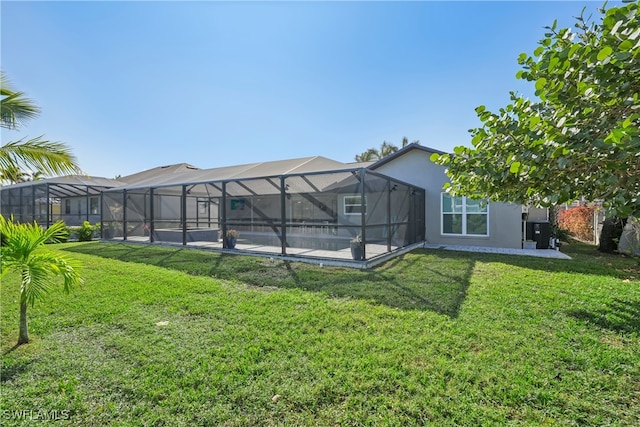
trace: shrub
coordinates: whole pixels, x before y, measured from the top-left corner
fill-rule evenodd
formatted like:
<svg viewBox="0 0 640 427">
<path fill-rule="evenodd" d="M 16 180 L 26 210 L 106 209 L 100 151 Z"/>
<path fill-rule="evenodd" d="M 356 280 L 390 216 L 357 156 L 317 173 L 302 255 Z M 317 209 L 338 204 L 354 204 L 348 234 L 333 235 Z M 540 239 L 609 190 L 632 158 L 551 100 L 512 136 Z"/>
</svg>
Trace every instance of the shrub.
<svg viewBox="0 0 640 427">
<path fill-rule="evenodd" d="M 558 227 L 562 229 L 566 229 L 572 236 L 580 240 L 587 241 L 594 241 L 593 218 L 595 208 L 587 206 L 579 206 L 558 212 Z"/>
<path fill-rule="evenodd" d="M 91 225 L 89 221 L 84 221 L 82 225 L 78 231 L 78 240 L 81 241 L 91 241 L 93 236 L 94 230 L 94 226 Z"/>
</svg>

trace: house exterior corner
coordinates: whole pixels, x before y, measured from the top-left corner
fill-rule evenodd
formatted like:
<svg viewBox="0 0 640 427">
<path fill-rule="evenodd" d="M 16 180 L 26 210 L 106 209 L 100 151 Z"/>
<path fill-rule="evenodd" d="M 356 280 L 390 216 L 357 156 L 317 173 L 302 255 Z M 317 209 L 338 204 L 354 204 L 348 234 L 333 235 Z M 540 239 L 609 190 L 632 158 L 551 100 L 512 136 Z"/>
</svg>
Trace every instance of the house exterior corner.
<svg viewBox="0 0 640 427">
<path fill-rule="evenodd" d="M 426 243 L 433 244 L 474 246 L 518 249 L 522 247 L 522 205 L 509 203 L 491 203 L 481 206 L 479 202 L 464 198 L 450 198 L 443 190 L 443 185 L 449 181 L 443 166 L 433 163 L 430 159 L 431 154 L 438 151 L 412 143 L 393 155 L 374 164 L 369 168 L 381 173 L 425 189 L 425 215 Z"/>
</svg>

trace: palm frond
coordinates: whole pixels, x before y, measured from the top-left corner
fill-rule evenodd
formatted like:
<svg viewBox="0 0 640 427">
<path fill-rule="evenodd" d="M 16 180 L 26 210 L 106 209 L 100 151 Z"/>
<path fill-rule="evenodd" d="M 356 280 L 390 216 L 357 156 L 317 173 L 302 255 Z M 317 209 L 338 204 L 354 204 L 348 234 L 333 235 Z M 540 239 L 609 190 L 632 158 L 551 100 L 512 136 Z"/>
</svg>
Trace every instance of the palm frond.
<svg viewBox="0 0 640 427">
<path fill-rule="evenodd" d="M 0 126 L 10 129 L 16 129 L 26 120 L 35 118 L 39 115 L 40 111 L 39 107 L 31 100 L 25 97 L 24 93 L 16 91 L 10 86 L 10 83 L 3 71 L 0 71 Z"/>
<path fill-rule="evenodd" d="M 32 256 L 27 262 L 23 264 L 21 272 L 22 277 L 20 295 L 20 302 L 26 302 L 30 307 L 34 305 L 36 300 L 43 300 L 45 296 L 50 290 L 51 286 L 51 273 L 48 267 L 48 261 L 37 256 Z"/>
<path fill-rule="evenodd" d="M 12 184 L 23 182 L 27 181 L 30 176 L 30 174 L 21 170 L 14 164 L 9 164 L 4 168 L 0 169 L 0 183 L 8 182 Z"/>
<path fill-rule="evenodd" d="M 81 276 L 81 265 L 74 260 L 60 256 L 50 258 L 49 263 L 49 267 L 54 274 L 63 276 L 63 291 L 68 294 L 74 286 L 78 286 L 84 284 L 84 280 Z"/>
<path fill-rule="evenodd" d="M 70 173 L 82 173 L 72 152 L 64 143 L 45 140 L 41 136 L 36 138 L 28 140 L 22 139 L 4 144 L 0 149 L 0 170 L 6 170 L 16 166 L 18 169 L 22 166 L 32 170 L 37 170 L 49 175 L 58 175 Z"/>
<path fill-rule="evenodd" d="M 380 154 L 377 149 L 373 148 L 371 148 L 366 151 L 360 154 L 355 156 L 355 160 L 358 162 L 366 162 L 378 160 L 380 159 Z"/>
<path fill-rule="evenodd" d="M 68 293 L 72 287 L 83 283 L 80 273 L 80 266 L 72 260 L 41 250 L 47 241 L 56 241 L 62 239 L 67 233 L 66 228 L 63 222 L 57 222 L 46 230 L 42 229 L 36 222 L 29 224 L 19 224 L 0 215 L 0 232 L 5 242 L 0 260 L 0 276 L 11 270 L 19 271 L 22 279 L 21 286 L 21 301 L 33 306 L 36 300 L 43 299 L 52 286 L 51 280 L 53 276 L 62 276 L 63 282 L 63 290 Z"/>
<path fill-rule="evenodd" d="M 398 147 L 386 141 L 384 141 L 381 146 L 380 151 L 379 149 L 380 156 L 381 158 L 389 155 L 398 151 Z"/>
<path fill-rule="evenodd" d="M 12 216 L 8 221 L 4 216 L 0 215 L 0 232 L 3 236 L 5 243 L 5 252 L 2 254 L 16 258 L 25 259 L 34 251 L 49 241 L 54 242 L 58 242 L 63 240 L 68 236 L 68 232 L 63 221 L 58 221 L 45 230 L 35 221 L 32 223 L 15 223 Z"/>
<path fill-rule="evenodd" d="M 45 230 L 43 236 L 44 242 L 50 241 L 54 243 L 66 240 L 69 234 L 65 224 L 63 221 L 58 221 Z"/>
<path fill-rule="evenodd" d="M 45 295 L 49 292 L 52 286 L 52 276 L 62 276 L 63 280 L 63 291 L 68 294 L 73 286 L 83 284 L 84 282 L 80 275 L 80 266 L 61 256 L 56 256 L 50 253 L 39 253 L 31 256 L 25 265 L 23 271 L 23 278 L 21 290 L 21 300 L 32 306 L 33 306 L 36 300 L 43 300 Z M 29 283 L 25 281 L 25 277 L 29 279 Z"/>
<path fill-rule="evenodd" d="M 2 259 L 3 263 L 10 262 L 19 264 L 24 262 L 30 255 L 34 251 L 46 241 L 41 236 L 45 233 L 36 223 L 32 224 L 18 224 L 13 222 L 12 218 L 8 221 L 0 214 L 0 232 L 3 237 L 4 246 Z"/>
</svg>

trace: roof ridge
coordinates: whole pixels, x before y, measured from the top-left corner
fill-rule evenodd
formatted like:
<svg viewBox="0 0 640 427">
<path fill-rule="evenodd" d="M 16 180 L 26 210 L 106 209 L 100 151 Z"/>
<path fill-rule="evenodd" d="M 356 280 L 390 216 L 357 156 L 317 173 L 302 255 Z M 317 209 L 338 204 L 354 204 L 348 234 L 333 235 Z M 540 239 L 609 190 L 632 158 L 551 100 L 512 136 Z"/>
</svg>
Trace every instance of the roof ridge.
<svg viewBox="0 0 640 427">
<path fill-rule="evenodd" d="M 295 166 L 295 167 L 284 172 L 284 174 L 288 174 L 299 168 L 320 157 L 322 156 L 314 156 L 310 157 L 307 157 L 298 159 L 300 160 L 307 159 L 302 163 Z"/>
</svg>

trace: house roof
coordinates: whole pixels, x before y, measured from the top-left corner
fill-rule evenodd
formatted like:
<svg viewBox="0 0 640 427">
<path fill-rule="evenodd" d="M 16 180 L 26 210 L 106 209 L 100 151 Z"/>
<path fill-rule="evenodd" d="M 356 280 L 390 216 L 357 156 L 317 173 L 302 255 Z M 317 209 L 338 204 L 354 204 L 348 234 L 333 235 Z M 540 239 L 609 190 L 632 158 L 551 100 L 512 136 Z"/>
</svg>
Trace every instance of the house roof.
<svg viewBox="0 0 640 427">
<path fill-rule="evenodd" d="M 179 174 L 190 171 L 199 170 L 199 168 L 186 163 L 180 163 L 178 164 L 161 166 L 146 170 L 122 177 L 117 179 L 126 185 L 129 185 L 162 177 L 170 176 L 173 174 Z"/>
<path fill-rule="evenodd" d="M 358 166 L 353 164 L 349 165 L 320 156 L 255 163 L 241 165 L 206 169 L 199 169 L 189 165 L 183 164 L 151 169 L 140 173 L 120 178 L 120 181 L 125 182 L 127 189 L 135 189 L 153 187 L 164 187 L 176 185 L 193 184 L 217 181 L 223 181 L 308 173 L 328 171 L 348 170 Z M 189 167 L 180 167 L 185 165 Z"/>
<path fill-rule="evenodd" d="M 394 153 L 375 162 L 356 162 L 344 163 L 320 156 L 307 157 L 206 169 L 201 169 L 195 166 L 185 163 L 161 166 L 118 178 L 117 180 L 104 178 L 77 175 L 51 178 L 34 182 L 28 182 L 12 185 L 11 188 L 27 187 L 47 183 L 72 189 L 78 187 L 77 195 L 87 194 L 82 191 L 87 187 L 91 188 L 90 193 L 97 193 L 101 190 L 114 189 L 137 189 L 165 187 L 247 179 L 272 177 L 286 175 L 298 175 L 322 172 L 352 171 L 361 168 L 367 168 L 373 170 L 415 149 L 433 153 L 444 153 L 440 151 L 422 146 L 416 143 L 412 143 Z M 77 192 L 65 190 L 65 194 L 59 196 L 70 196 Z"/>
<path fill-rule="evenodd" d="M 202 184 L 216 182 L 272 177 L 286 175 L 297 175 L 322 172 L 352 171 L 359 168 L 366 168 L 373 171 L 379 167 L 396 159 L 414 150 L 419 150 L 429 153 L 445 154 L 444 152 L 415 143 L 411 143 L 396 152 L 377 161 L 371 162 L 356 162 L 344 163 L 320 156 L 253 163 L 241 165 L 203 169 L 184 163 L 159 167 L 120 178 L 119 181 L 123 182 L 128 190 Z"/>
<path fill-rule="evenodd" d="M 416 150 L 420 150 L 429 153 L 446 154 L 445 152 L 435 149 L 428 147 L 423 146 L 416 142 L 407 145 L 396 152 L 381 159 L 368 166 L 368 169 L 374 170 L 385 164 L 389 163 L 411 151 Z"/>
</svg>

